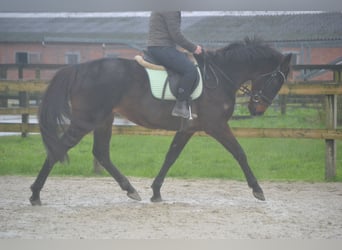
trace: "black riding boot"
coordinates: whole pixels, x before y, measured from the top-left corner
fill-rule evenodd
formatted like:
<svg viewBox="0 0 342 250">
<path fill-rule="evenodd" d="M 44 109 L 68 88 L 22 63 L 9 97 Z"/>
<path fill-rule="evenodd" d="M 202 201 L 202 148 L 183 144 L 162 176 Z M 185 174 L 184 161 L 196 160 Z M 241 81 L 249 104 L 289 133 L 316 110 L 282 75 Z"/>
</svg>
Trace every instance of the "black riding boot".
<svg viewBox="0 0 342 250">
<path fill-rule="evenodd" d="M 189 91 L 185 90 L 184 88 L 180 87 L 178 90 L 177 100 L 175 105 L 172 111 L 172 115 L 175 116 L 182 117 L 186 119 L 188 119 L 191 117 L 189 109 L 189 105 L 187 100 L 189 96 Z"/>
</svg>

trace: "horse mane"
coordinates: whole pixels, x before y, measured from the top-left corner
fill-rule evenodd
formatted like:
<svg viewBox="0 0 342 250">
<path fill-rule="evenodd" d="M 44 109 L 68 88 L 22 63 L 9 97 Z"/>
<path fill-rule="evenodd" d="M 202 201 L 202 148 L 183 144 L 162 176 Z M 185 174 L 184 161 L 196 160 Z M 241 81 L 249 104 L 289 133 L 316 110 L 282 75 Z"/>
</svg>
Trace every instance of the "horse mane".
<svg viewBox="0 0 342 250">
<path fill-rule="evenodd" d="M 219 62 L 225 63 L 234 61 L 235 62 L 243 62 L 248 64 L 252 64 L 262 58 L 268 59 L 272 59 L 278 58 L 281 54 L 263 41 L 262 39 L 256 37 L 252 38 L 247 37 L 242 41 L 234 42 L 222 48 L 220 48 L 214 51 L 214 58 L 215 56 Z"/>
</svg>

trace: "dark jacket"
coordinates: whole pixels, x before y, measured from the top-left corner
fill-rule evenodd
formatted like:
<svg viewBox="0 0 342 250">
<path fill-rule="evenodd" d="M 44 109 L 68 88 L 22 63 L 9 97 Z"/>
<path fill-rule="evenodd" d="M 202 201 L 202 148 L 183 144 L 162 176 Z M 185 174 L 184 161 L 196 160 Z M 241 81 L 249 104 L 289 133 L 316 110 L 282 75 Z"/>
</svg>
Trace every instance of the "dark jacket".
<svg viewBox="0 0 342 250">
<path fill-rule="evenodd" d="M 181 31 L 181 15 L 180 11 L 173 11 L 171 12 L 152 12 L 150 18 L 149 27 L 148 46 L 169 46 L 174 47 L 177 45 L 193 53 L 196 49 L 196 45 L 188 40 L 184 37 Z"/>
</svg>

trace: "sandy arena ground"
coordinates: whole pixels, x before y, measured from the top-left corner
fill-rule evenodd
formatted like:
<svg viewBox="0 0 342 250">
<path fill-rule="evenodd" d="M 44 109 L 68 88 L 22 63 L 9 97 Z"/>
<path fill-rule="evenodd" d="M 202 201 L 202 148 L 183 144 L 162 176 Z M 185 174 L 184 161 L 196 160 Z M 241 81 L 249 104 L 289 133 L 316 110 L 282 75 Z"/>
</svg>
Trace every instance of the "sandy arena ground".
<svg viewBox="0 0 342 250">
<path fill-rule="evenodd" d="M 144 200 L 140 202 L 131 201 L 111 178 L 92 178 L 50 177 L 41 193 L 42 207 L 32 207 L 28 199 L 31 194 L 29 187 L 35 179 L 30 177 L 0 177 L 0 239 L 20 238 L 29 239 L 164 239 L 276 239 L 342 239 L 342 183 L 296 183 L 260 182 L 266 197 L 266 203 L 256 200 L 245 182 L 207 179 L 186 180 L 167 178 L 162 189 L 162 194 L 165 201 L 161 203 L 152 203 L 148 200 L 152 194 L 150 187 L 152 180 L 141 178 L 128 178 Z"/>
</svg>

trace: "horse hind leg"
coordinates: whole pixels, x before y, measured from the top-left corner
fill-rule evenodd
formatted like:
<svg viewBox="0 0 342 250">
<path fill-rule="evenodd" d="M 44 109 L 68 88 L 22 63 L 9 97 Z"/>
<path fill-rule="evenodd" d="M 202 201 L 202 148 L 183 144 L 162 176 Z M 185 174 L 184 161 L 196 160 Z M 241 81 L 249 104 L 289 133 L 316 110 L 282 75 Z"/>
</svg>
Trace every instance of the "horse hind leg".
<svg viewBox="0 0 342 250">
<path fill-rule="evenodd" d="M 41 205 L 40 192 L 44 185 L 47 178 L 53 167 L 56 162 L 57 161 L 51 161 L 51 157 L 47 157 L 35 181 L 31 186 L 30 188 L 32 192 L 32 196 L 30 198 L 30 202 L 33 206 L 40 205 Z"/>
<path fill-rule="evenodd" d="M 53 167 L 57 161 L 54 157 L 48 154 L 42 167 L 35 181 L 31 186 L 32 195 L 30 198 L 30 202 L 33 206 L 37 205 L 41 205 L 40 192 L 44 185 Z M 62 143 L 61 142 L 62 147 L 60 150 L 66 154 L 68 150 L 77 145 L 84 136 L 92 130 L 90 128 L 86 129 L 80 127 L 72 123 L 71 123 L 69 127 L 60 139 Z"/>
<path fill-rule="evenodd" d="M 117 168 L 110 160 L 110 153 L 109 151 L 110 147 L 110 143 L 112 132 L 112 124 L 114 119 L 114 115 L 110 115 L 103 123 L 94 130 L 93 154 L 96 159 L 110 174 L 117 182 L 121 188 L 123 190 L 127 191 L 127 196 L 134 200 L 141 201 L 141 198 L 138 193 L 128 180 Z"/>
</svg>

